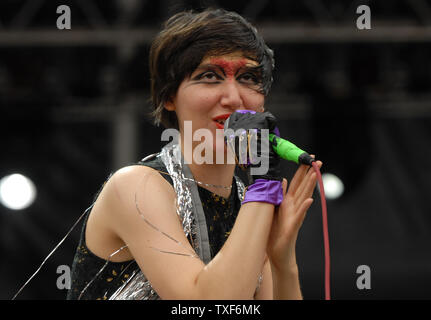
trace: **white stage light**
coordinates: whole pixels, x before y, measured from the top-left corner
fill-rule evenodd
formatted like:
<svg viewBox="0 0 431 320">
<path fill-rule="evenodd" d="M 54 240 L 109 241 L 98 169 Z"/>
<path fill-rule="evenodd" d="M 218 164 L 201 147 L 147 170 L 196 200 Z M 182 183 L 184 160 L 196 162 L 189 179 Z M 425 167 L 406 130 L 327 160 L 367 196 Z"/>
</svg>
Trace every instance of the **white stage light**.
<svg viewBox="0 0 431 320">
<path fill-rule="evenodd" d="M 324 173 L 323 175 L 322 173 L 322 177 L 325 193 L 325 195 L 327 199 L 336 199 L 340 197 L 343 194 L 344 190 L 344 185 L 342 181 L 336 176 L 334 174 L 328 173 Z"/>
<path fill-rule="evenodd" d="M 20 210 L 24 209 L 28 207 L 34 202 L 36 195 L 36 190 L 35 186 L 31 180 L 25 176 L 21 174 L 16 173 L 6 176 L 0 180 L 0 202 L 6 207 L 13 210 Z"/>
</svg>

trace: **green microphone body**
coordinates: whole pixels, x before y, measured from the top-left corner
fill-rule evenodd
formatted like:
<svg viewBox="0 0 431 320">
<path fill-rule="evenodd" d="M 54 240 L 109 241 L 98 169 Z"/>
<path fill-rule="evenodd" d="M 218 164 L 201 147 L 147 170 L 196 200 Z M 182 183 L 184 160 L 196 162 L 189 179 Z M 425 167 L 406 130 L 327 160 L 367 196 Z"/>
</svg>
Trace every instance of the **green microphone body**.
<svg viewBox="0 0 431 320">
<path fill-rule="evenodd" d="M 292 161 L 298 164 L 302 163 L 303 164 L 311 165 L 312 162 L 315 161 L 308 153 L 303 150 L 299 148 L 294 144 L 271 133 L 269 135 L 269 139 L 272 145 L 275 152 L 282 158 L 289 161 Z"/>
</svg>

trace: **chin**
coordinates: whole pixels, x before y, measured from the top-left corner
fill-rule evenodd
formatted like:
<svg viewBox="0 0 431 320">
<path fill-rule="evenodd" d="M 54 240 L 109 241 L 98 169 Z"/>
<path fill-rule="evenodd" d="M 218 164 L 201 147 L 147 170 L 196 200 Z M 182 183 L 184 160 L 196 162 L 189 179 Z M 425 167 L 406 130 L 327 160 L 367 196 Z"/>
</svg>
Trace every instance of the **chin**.
<svg viewBox="0 0 431 320">
<path fill-rule="evenodd" d="M 229 164 L 229 160 L 228 155 L 230 155 L 230 153 L 228 149 L 228 146 L 225 144 L 224 139 L 220 141 L 218 141 L 218 144 L 214 144 L 213 148 L 214 156 L 214 163 L 219 164 Z M 217 155 L 219 155 L 219 159 L 217 159 Z"/>
</svg>

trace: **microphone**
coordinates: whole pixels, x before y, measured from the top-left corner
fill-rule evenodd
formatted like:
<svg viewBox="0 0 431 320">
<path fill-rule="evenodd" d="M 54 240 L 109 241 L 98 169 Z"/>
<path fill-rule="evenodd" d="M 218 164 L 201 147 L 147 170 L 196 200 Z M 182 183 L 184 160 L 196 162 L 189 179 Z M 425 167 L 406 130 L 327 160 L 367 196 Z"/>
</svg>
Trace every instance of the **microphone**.
<svg viewBox="0 0 431 320">
<path fill-rule="evenodd" d="M 280 137 L 279 131 L 276 125 L 276 119 L 270 112 L 262 112 L 262 113 L 250 110 L 238 110 L 233 113 L 225 120 L 224 127 L 225 135 L 228 129 L 238 130 L 239 128 L 248 129 L 248 130 L 253 129 L 272 128 L 274 133 L 269 133 L 269 139 L 275 153 L 282 158 L 296 163 L 297 164 L 302 164 L 311 165 L 315 160 L 309 154 L 292 143 Z"/>
<path fill-rule="evenodd" d="M 272 133 L 269 135 L 269 139 L 273 147 L 273 149 L 277 154 L 277 155 L 286 160 L 292 161 L 298 164 L 303 163 L 301 164 L 311 165 L 316 160 L 311 157 L 308 153 L 298 147 L 294 144 Z"/>
</svg>

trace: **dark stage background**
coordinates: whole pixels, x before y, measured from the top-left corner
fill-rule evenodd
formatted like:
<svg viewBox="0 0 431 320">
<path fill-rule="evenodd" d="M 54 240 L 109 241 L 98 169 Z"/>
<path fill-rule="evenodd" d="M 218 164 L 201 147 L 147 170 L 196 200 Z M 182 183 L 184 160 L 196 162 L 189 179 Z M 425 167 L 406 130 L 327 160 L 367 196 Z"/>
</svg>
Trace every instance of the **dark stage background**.
<svg viewBox="0 0 431 320">
<path fill-rule="evenodd" d="M 273 89 L 266 106 L 278 117 L 282 135 L 312 153 L 324 162 L 323 172 L 335 173 L 347 187 L 342 197 L 328 202 L 333 299 L 431 299 L 431 206 L 430 202 L 431 122 L 431 1 L 420 0 L 374 1 L 317 0 L 301 1 L 267 0 L 229 1 L 183 1 L 87 0 L 75 1 L 33 0 L 23 1 L 1 0 L 0 5 L 0 178 L 15 172 L 24 173 L 34 181 L 39 195 L 33 205 L 25 210 L 14 211 L 0 205 L 0 299 L 11 299 L 87 207 L 109 173 L 159 150 L 161 129 L 153 126 L 147 116 L 149 92 L 148 47 L 164 19 L 182 9 L 200 8 L 210 5 L 236 11 L 250 19 L 263 34 L 269 46 L 275 50 L 276 64 Z M 301 230 L 297 251 L 304 299 L 324 299 L 324 257 L 320 202 L 317 195 Z M 57 289 L 57 266 L 71 265 L 81 228 L 81 223 L 17 299 L 64 299 L 67 291 Z M 371 30 L 358 30 L 356 7 L 367 4 L 371 10 Z M 71 30 L 57 30 L 58 5 L 68 5 L 71 10 Z M 371 273 L 371 289 L 359 290 L 355 283 L 360 275 L 355 272 L 361 264 L 369 266 Z M 285 173 L 289 179 L 296 166 L 285 162 Z"/>
</svg>

